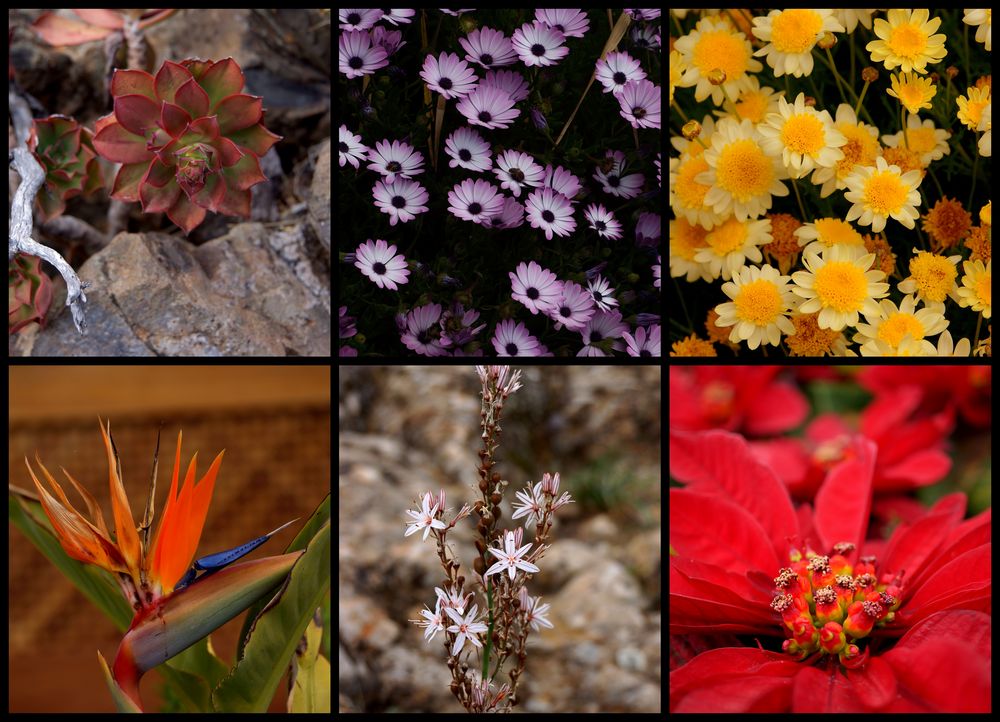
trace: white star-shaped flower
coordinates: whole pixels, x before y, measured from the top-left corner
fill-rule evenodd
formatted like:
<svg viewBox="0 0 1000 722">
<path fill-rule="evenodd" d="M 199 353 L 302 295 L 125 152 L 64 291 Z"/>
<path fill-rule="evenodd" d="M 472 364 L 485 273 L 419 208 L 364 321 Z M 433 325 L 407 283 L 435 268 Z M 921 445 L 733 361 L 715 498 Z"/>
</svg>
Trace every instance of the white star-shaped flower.
<svg viewBox="0 0 1000 722">
<path fill-rule="evenodd" d="M 414 521 L 407 522 L 409 526 L 403 536 L 408 536 L 424 528 L 423 540 L 426 540 L 431 529 L 443 529 L 447 527 L 444 522 L 434 518 L 439 506 L 436 502 L 432 508 L 430 502 L 432 495 L 429 491 L 423 498 L 421 511 L 406 510 L 406 513 L 413 517 Z"/>
<path fill-rule="evenodd" d="M 487 550 L 500 560 L 487 569 L 486 576 L 508 570 L 511 581 L 515 578 L 516 570 L 520 569 L 527 572 L 539 572 L 539 567 L 522 559 L 533 544 L 527 544 L 519 549 L 515 547 L 514 532 L 507 531 L 505 535 L 505 550 L 491 548 Z"/>
<path fill-rule="evenodd" d="M 478 610 L 478 605 L 473 605 L 467 616 L 463 618 L 456 610 L 447 607 L 444 611 L 456 624 L 449 626 L 447 631 L 458 633 L 452 651 L 452 656 L 457 656 L 463 648 L 465 640 L 468 639 L 474 646 L 482 648 L 482 644 L 475 634 L 488 631 L 487 625 L 476 621 Z"/>
</svg>

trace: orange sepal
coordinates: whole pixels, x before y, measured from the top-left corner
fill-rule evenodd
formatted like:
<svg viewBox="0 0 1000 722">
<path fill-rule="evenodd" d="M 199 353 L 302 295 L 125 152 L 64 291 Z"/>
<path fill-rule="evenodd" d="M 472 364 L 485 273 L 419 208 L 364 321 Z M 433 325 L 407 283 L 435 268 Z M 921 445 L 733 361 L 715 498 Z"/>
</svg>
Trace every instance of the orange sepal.
<svg viewBox="0 0 1000 722">
<path fill-rule="evenodd" d="M 138 579 L 139 575 L 141 552 L 141 545 L 125 490 L 119 472 L 119 460 L 110 438 L 110 421 L 106 428 L 101 423 L 101 432 L 105 444 L 109 467 L 110 494 L 113 512 L 117 545 L 123 556 L 133 577 Z"/>
</svg>

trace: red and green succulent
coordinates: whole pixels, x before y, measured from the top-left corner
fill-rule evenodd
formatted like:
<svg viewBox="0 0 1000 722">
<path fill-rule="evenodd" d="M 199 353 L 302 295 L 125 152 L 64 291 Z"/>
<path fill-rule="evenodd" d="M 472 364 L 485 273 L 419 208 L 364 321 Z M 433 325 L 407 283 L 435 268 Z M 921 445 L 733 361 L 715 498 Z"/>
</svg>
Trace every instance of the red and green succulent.
<svg viewBox="0 0 1000 722">
<path fill-rule="evenodd" d="M 33 322 L 37 322 L 44 327 L 46 314 L 51 304 L 53 296 L 53 285 L 49 278 L 41 269 L 41 258 L 18 253 L 9 263 L 9 281 L 8 285 L 9 303 L 9 314 L 8 321 L 9 335 L 16 333 Z"/>
<path fill-rule="evenodd" d="M 46 220 L 59 216 L 65 209 L 67 199 L 80 194 L 89 194 L 101 188 L 104 184 L 92 141 L 92 132 L 79 125 L 75 119 L 60 115 L 53 115 L 47 118 L 35 120 L 28 139 L 28 147 L 42 166 L 45 176 L 43 191 L 36 196 L 42 217 Z"/>
<path fill-rule="evenodd" d="M 244 77 L 239 65 L 230 57 L 216 62 L 192 59 L 177 63 L 166 61 L 155 76 L 139 70 L 116 70 L 111 85 L 115 112 L 97 121 L 93 145 L 103 158 L 123 164 L 114 182 L 111 197 L 122 201 L 140 201 L 144 212 L 166 212 L 169 218 L 187 233 L 200 224 L 208 211 L 247 217 L 250 213 L 250 187 L 265 181 L 258 159 L 281 138 L 262 125 L 263 112 L 261 98 L 243 93 Z"/>
</svg>

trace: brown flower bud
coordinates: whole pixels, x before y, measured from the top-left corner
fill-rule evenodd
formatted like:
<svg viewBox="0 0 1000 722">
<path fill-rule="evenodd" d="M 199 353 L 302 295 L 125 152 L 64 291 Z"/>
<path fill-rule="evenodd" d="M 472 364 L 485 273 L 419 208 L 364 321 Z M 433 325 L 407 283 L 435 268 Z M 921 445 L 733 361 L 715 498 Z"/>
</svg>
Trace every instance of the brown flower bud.
<svg viewBox="0 0 1000 722">
<path fill-rule="evenodd" d="M 494 506 L 493 508 L 493 512 L 497 520 L 501 519 L 502 517 L 502 509 L 498 506 Z"/>
<path fill-rule="evenodd" d="M 473 567 L 476 572 L 481 575 L 486 571 L 486 567 L 484 561 L 481 557 L 477 557 L 474 561 Z"/>
<path fill-rule="evenodd" d="M 690 141 L 695 140 L 700 135 L 702 128 L 701 124 L 698 121 L 690 120 L 682 127 L 681 131 L 684 138 Z"/>
<path fill-rule="evenodd" d="M 824 32 L 820 37 L 817 44 L 820 48 L 825 50 L 832 48 L 836 44 L 837 40 L 836 36 L 830 32 Z"/>
<path fill-rule="evenodd" d="M 485 479 L 481 479 L 479 482 L 479 487 L 480 491 L 484 493 L 487 491 L 488 485 L 487 481 Z"/>
<path fill-rule="evenodd" d="M 498 492 L 494 492 L 491 496 L 491 500 L 494 505 L 499 505 L 502 499 L 502 495 Z"/>
<path fill-rule="evenodd" d="M 727 76 L 726 72 L 720 68 L 716 68 L 708 72 L 707 78 L 712 85 L 719 86 L 726 82 Z"/>
<path fill-rule="evenodd" d="M 458 577 L 457 584 L 459 588 L 460 588 L 464 587 L 465 579 L 464 575 L 462 575 Z"/>
<path fill-rule="evenodd" d="M 477 551 L 481 554 L 485 553 L 487 547 L 481 539 L 475 540 L 475 544 Z"/>
<path fill-rule="evenodd" d="M 500 473 L 494 472 L 492 475 L 491 480 L 492 484 L 496 485 L 500 482 L 501 478 L 499 474 Z"/>
<path fill-rule="evenodd" d="M 488 523 L 485 517 L 480 521 L 476 528 L 478 532 L 481 536 L 486 534 L 488 530 Z"/>
<path fill-rule="evenodd" d="M 867 67 L 863 69 L 861 74 L 864 81 L 870 83 L 874 82 L 878 79 L 879 75 L 877 70 L 873 67 Z"/>
<path fill-rule="evenodd" d="M 956 66 L 952 65 L 947 67 L 945 71 L 950 79 L 953 79 L 957 77 L 959 73 L 959 69 Z"/>
<path fill-rule="evenodd" d="M 515 609 L 519 609 L 521 605 L 520 599 L 516 596 L 512 601 L 512 605 Z"/>
<path fill-rule="evenodd" d="M 804 101 L 805 106 L 810 107 L 814 107 L 816 104 L 816 99 L 811 96 L 805 96 Z"/>
<path fill-rule="evenodd" d="M 932 72 L 929 77 L 933 85 L 937 85 L 940 80 L 940 74 L 936 72 Z"/>
</svg>

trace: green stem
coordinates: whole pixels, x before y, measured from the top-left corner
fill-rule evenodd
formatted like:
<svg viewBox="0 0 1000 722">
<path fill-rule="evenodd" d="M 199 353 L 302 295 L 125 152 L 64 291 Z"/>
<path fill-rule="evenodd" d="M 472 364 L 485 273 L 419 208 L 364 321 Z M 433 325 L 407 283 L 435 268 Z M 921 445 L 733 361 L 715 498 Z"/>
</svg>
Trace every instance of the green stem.
<svg viewBox="0 0 1000 722">
<path fill-rule="evenodd" d="M 831 67 L 833 70 L 833 74 L 842 97 L 842 99 L 845 104 L 849 104 L 847 96 L 842 87 L 842 79 L 839 73 L 836 69 L 836 66 L 833 60 L 832 54 L 830 49 L 826 47 L 825 51 L 830 63 Z M 847 84 L 845 80 L 844 82 L 845 86 Z"/>
<path fill-rule="evenodd" d="M 856 119 L 857 117 L 863 100 L 870 84 L 870 81 L 865 81 L 862 92 L 861 92 L 854 109 Z M 852 38 L 853 41 L 853 35 Z"/>
<path fill-rule="evenodd" d="M 903 136 L 905 148 L 909 149 L 908 136 L 906 125 L 904 119 L 904 109 L 902 103 L 900 103 L 899 112 L 900 122 L 900 126 Z"/>
<path fill-rule="evenodd" d="M 793 177 L 791 179 L 802 217 L 804 221 L 811 222 L 811 219 L 807 215 L 804 208 L 797 185 L 797 180 Z"/>
<path fill-rule="evenodd" d="M 489 660 L 492 647 L 492 639 L 494 626 L 494 622 L 492 606 L 492 585 L 487 581 L 488 611 L 489 621 L 487 642 L 484 649 L 483 658 L 482 679 L 488 679 Z"/>
<path fill-rule="evenodd" d="M 973 169 L 971 186 L 968 204 L 967 203 L 967 208 L 971 210 L 976 186 L 980 155 L 977 153 L 973 163 Z"/>
</svg>

